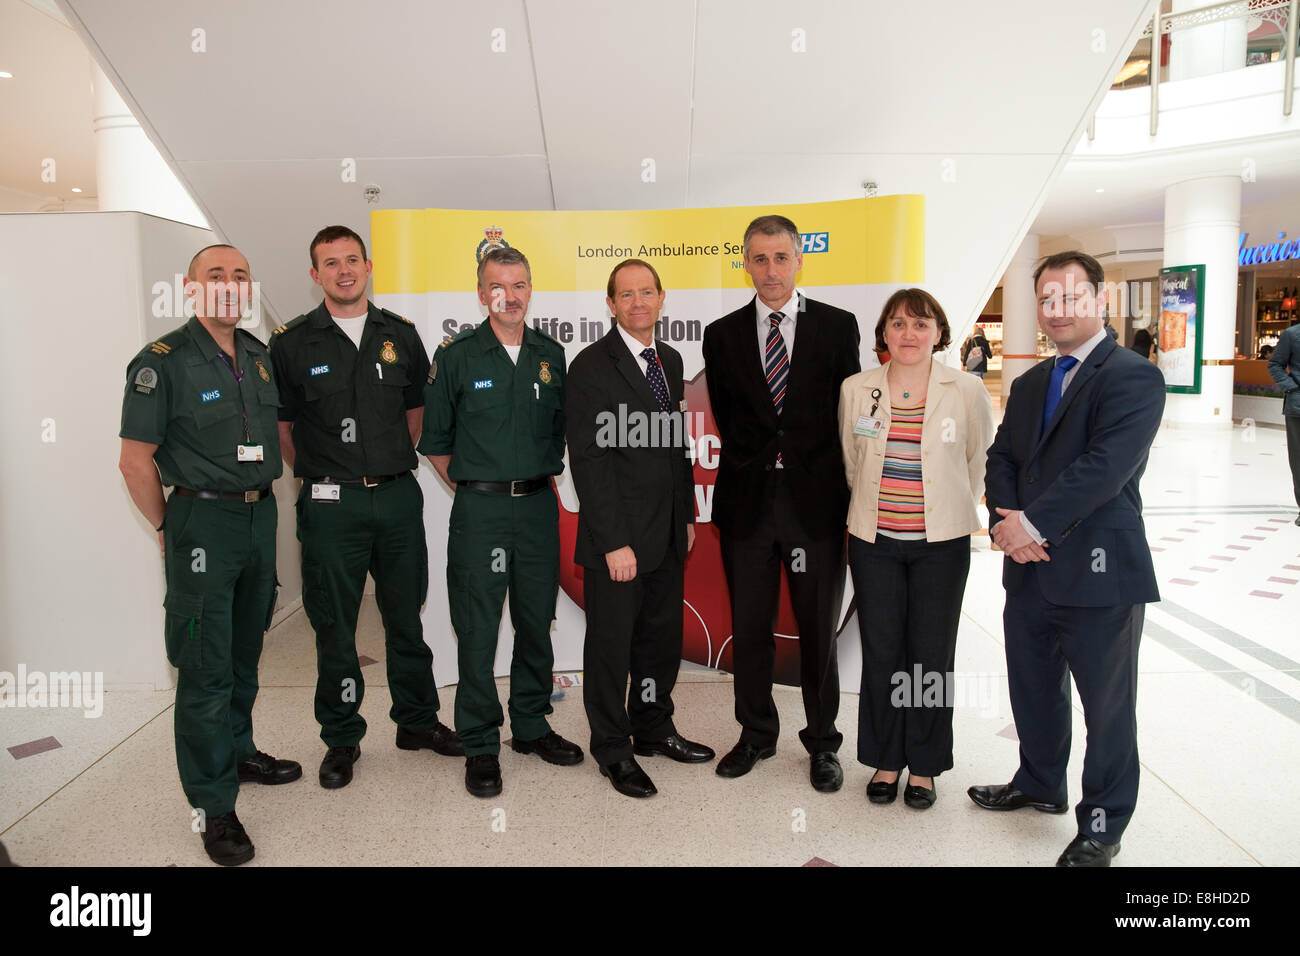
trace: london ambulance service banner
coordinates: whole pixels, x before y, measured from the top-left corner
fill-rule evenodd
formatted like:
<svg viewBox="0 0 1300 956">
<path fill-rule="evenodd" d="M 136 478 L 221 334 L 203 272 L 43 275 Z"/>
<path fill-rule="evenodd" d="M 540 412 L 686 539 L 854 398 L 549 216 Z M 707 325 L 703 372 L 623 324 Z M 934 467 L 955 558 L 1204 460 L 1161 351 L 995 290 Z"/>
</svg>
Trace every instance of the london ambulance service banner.
<svg viewBox="0 0 1300 956">
<path fill-rule="evenodd" d="M 643 258 L 655 266 L 668 293 L 655 335 L 682 353 L 696 483 L 697 538 L 686 564 L 683 659 L 731 671 L 731 618 L 716 529 L 709 520 L 720 443 L 709 408 L 701 350 L 704 327 L 755 297 L 741 254 L 744 229 L 757 215 L 778 214 L 790 217 L 801 231 L 804 259 L 797 286 L 806 296 L 855 312 L 861 328 L 863 368 L 875 366 L 874 327 L 883 303 L 895 289 L 924 282 L 924 197 L 907 195 L 800 205 L 628 211 L 489 211 L 432 209 L 377 211 L 371 215 L 374 302 L 415 322 L 430 356 L 447 337 L 487 320 L 476 291 L 477 253 L 495 244 L 523 251 L 530 262 L 533 290 L 527 321 L 563 344 L 568 362 L 611 329 L 612 318 L 604 300 L 611 268 L 625 258 Z M 423 621 L 440 685 L 457 682 L 456 651 L 446 596 L 446 541 L 452 494 L 423 458 L 418 478 L 424 492 L 430 580 Z M 560 503 L 560 593 L 553 633 L 556 671 L 581 670 L 584 631 L 581 570 L 572 562 L 579 505 L 567 470 L 555 479 Z M 777 625 L 776 676 L 781 683 L 798 684 L 797 628 L 784 579 Z M 861 651 L 847 574 L 839 649 L 843 686 L 857 687 Z M 506 601 L 494 673 L 508 675 L 514 638 Z"/>
</svg>

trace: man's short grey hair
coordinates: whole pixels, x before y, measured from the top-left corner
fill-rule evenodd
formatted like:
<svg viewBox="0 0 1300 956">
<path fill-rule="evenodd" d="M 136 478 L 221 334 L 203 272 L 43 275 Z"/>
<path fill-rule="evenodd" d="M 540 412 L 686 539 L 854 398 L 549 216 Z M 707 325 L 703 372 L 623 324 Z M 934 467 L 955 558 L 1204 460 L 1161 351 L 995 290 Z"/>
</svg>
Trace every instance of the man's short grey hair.
<svg viewBox="0 0 1300 956">
<path fill-rule="evenodd" d="M 754 219 L 746 229 L 743 240 L 743 253 L 747 257 L 750 238 L 757 233 L 770 236 L 785 234 L 789 235 L 793 241 L 796 252 L 800 251 L 802 242 L 800 234 L 793 221 L 782 215 L 765 215 Z"/>
<path fill-rule="evenodd" d="M 524 265 L 530 283 L 531 281 L 531 270 L 526 256 L 519 249 L 495 247 L 491 249 L 483 255 L 479 262 L 477 270 L 477 285 L 482 286 L 483 276 L 486 265 L 490 262 L 505 266 Z"/>
</svg>

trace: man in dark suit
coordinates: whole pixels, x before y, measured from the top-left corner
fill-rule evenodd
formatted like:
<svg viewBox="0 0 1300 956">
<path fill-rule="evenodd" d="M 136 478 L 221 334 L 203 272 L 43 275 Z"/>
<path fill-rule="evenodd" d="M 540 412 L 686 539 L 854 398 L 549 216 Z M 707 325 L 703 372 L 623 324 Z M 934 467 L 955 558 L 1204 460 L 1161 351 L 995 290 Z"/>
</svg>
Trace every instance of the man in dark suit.
<svg viewBox="0 0 1300 956">
<path fill-rule="evenodd" d="M 1273 379 L 1283 390 L 1283 410 L 1286 432 L 1289 465 L 1291 472 L 1296 503 L 1300 507 L 1300 322 L 1293 325 L 1280 335 L 1277 345 L 1269 355 L 1268 370 Z M 1300 516 L 1296 517 L 1295 524 L 1300 526 Z"/>
<path fill-rule="evenodd" d="M 989 451 L 986 487 L 992 537 L 1005 553 L 1003 580 L 1007 595 L 1003 618 L 1011 703 L 1020 744 L 1020 767 L 1009 785 L 970 787 L 971 800 L 987 810 L 1035 809 L 1058 814 L 1068 810 L 1066 774 L 1071 742 L 1070 674 L 1078 687 L 1088 732 L 1080 802 L 1075 809 L 1078 834 L 1058 859 L 1057 866 L 1108 866 L 1135 808 L 1139 776 L 1135 710 L 1138 650 L 1146 603 L 1160 600 L 1143 523 L 1139 483 L 1166 403 L 1163 378 L 1156 366 L 1117 344 L 1104 330 L 1103 271 L 1095 259 L 1081 252 L 1063 252 L 1043 260 L 1035 274 L 1039 325 L 1057 347 L 1058 356 L 1036 365 L 1013 383 L 1002 424 Z"/>
<path fill-rule="evenodd" d="M 844 779 L 836 754 L 843 738 L 834 725 L 840 696 L 834 640 L 845 578 L 846 515 L 849 497 L 837 424 L 839 388 L 844 379 L 860 370 L 858 325 L 854 314 L 807 298 L 794 287 L 802 263 L 801 238 L 795 225 L 783 216 L 762 216 L 751 222 L 744 236 L 744 265 L 755 286 L 756 299 L 706 327 L 703 348 L 711 407 L 722 442 L 711 517 L 718 528 L 732 611 L 735 713 L 742 729 L 739 743 L 718 763 L 717 774 L 737 778 L 774 753 L 780 725 L 772 694 L 775 624 L 782 564 L 786 569 L 799 633 L 802 692 L 807 725 L 799 735 L 811 757 L 810 780 L 817 791 L 835 792 Z"/>
<path fill-rule="evenodd" d="M 682 762 L 705 762 L 715 757 L 711 748 L 683 739 L 674 728 L 672 694 L 682 655 L 684 561 L 694 541 L 694 482 L 684 418 L 682 358 L 673 348 L 653 338 L 665 295 L 656 270 L 644 260 L 629 259 L 614 268 L 607 285 L 607 303 L 617 322 L 608 334 L 579 353 L 567 372 L 566 411 L 571 472 L 580 502 L 575 562 L 582 566 L 587 627 L 584 646 L 584 702 L 592 734 L 590 749 L 601 770 L 620 794 L 647 798 L 658 791 L 632 755 L 663 755 Z"/>
</svg>

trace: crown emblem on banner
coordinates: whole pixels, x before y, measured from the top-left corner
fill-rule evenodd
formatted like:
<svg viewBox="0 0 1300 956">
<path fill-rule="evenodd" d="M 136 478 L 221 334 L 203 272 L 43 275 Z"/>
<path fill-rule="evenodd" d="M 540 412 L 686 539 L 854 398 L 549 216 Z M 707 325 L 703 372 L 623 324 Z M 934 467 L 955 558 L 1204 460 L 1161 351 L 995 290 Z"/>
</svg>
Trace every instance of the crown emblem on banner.
<svg viewBox="0 0 1300 956">
<path fill-rule="evenodd" d="M 488 226 L 483 230 L 484 238 L 478 245 L 476 249 L 476 261 L 480 263 L 487 252 L 494 248 L 510 248 L 504 237 L 504 230 L 497 226 Z"/>
</svg>

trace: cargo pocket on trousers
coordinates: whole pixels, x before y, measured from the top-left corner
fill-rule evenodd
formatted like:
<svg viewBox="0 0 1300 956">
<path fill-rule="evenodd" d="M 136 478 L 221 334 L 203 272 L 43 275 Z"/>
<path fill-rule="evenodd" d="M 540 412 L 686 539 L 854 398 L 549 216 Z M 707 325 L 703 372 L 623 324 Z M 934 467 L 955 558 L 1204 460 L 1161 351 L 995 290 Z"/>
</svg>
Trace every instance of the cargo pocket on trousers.
<svg viewBox="0 0 1300 956">
<path fill-rule="evenodd" d="M 170 593 L 165 597 L 164 606 L 166 610 L 165 639 L 167 657 L 172 666 L 179 668 L 198 668 L 202 666 L 202 628 L 203 596 L 184 593 Z"/>
<path fill-rule="evenodd" d="M 304 561 L 302 566 L 303 584 L 303 604 L 309 620 L 318 632 L 327 628 L 334 623 L 334 617 L 330 608 L 329 596 L 324 586 L 322 569 L 315 563 Z"/>
</svg>

